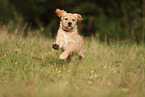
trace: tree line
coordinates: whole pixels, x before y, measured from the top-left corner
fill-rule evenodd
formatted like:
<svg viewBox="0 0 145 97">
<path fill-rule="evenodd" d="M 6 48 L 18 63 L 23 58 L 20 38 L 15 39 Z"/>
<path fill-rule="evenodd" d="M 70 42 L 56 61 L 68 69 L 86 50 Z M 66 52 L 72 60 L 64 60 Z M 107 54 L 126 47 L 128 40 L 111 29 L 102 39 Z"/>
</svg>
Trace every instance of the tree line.
<svg viewBox="0 0 145 97">
<path fill-rule="evenodd" d="M 139 43 L 144 40 L 144 36 L 143 28 L 143 24 L 142 20 L 143 16 L 143 7 L 142 0 L 89 0 L 1 0 L 0 3 L 0 18 L 1 24 L 12 25 L 27 24 L 27 26 L 32 28 L 33 29 L 38 29 L 43 28 L 43 29 L 42 33 L 46 36 L 54 37 L 56 35 L 59 24 L 59 19 L 56 15 L 55 10 L 58 8 L 66 10 L 68 12 L 76 13 L 80 13 L 83 16 L 84 20 L 79 25 L 79 31 L 84 37 L 94 36 L 100 39 L 99 40 L 103 41 L 108 40 L 106 41 L 123 40 L 131 40 L 135 41 Z"/>
</svg>

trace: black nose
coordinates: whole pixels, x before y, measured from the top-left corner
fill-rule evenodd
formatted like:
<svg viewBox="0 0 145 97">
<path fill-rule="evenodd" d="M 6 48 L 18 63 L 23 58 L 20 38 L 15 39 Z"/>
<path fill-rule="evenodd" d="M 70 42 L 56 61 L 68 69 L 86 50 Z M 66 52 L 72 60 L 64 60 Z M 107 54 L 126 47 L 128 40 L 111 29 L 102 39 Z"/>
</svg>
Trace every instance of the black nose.
<svg viewBox="0 0 145 97">
<path fill-rule="evenodd" d="M 68 22 L 69 27 L 72 23 L 70 22 Z"/>
</svg>

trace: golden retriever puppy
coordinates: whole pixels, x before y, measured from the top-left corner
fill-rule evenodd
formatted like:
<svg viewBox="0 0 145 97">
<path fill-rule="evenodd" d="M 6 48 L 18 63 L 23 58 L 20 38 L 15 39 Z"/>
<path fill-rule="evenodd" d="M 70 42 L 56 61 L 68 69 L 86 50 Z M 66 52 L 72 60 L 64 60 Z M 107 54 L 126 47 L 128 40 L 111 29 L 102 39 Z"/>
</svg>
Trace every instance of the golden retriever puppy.
<svg viewBox="0 0 145 97">
<path fill-rule="evenodd" d="M 67 59 L 67 62 L 71 62 L 71 60 L 74 55 L 78 55 L 80 60 L 84 59 L 83 48 L 83 39 L 78 33 L 77 24 L 78 20 L 80 22 L 83 20 L 81 15 L 80 14 L 76 14 L 68 13 L 66 11 L 58 9 L 56 9 L 57 16 L 61 18 L 60 22 L 60 26 L 57 33 L 56 42 L 52 44 L 54 45 L 52 47 L 55 49 L 60 49 L 64 51 L 60 56 L 59 58 L 63 60 Z"/>
</svg>

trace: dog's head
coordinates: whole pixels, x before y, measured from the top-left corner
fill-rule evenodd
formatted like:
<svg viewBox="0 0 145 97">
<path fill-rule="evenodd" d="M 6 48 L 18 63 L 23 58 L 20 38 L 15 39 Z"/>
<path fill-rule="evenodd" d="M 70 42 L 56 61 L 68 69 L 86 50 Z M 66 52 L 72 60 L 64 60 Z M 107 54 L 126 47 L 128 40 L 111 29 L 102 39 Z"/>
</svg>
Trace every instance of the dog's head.
<svg viewBox="0 0 145 97">
<path fill-rule="evenodd" d="M 83 19 L 81 15 L 80 14 L 76 14 L 68 13 L 66 11 L 58 9 L 56 9 L 56 12 L 59 18 L 60 16 L 61 20 L 61 24 L 64 30 L 71 30 L 75 28 L 77 24 L 78 20 L 80 23 Z"/>
</svg>

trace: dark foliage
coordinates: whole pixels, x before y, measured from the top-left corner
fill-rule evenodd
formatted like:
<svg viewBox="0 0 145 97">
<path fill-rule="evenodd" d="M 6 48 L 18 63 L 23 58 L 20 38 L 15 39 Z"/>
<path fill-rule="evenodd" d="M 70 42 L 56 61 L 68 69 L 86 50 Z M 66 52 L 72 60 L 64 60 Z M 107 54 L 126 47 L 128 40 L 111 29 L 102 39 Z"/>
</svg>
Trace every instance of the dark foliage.
<svg viewBox="0 0 145 97">
<path fill-rule="evenodd" d="M 95 36 L 100 39 L 99 40 L 103 41 L 105 40 L 109 41 L 118 40 L 130 40 L 137 41 L 138 43 L 143 40 L 144 42 L 144 37 L 141 36 L 144 35 L 142 24 L 142 17 L 143 19 L 142 10 L 142 1 L 140 0 L 87 0 L 1 0 L 0 3 L 0 20 L 1 20 L 3 24 L 14 25 L 23 24 L 28 23 L 26 24 L 31 25 L 31 27 L 36 29 L 40 28 L 44 28 L 44 30 L 42 31 L 44 35 L 54 37 L 56 34 L 59 24 L 59 19 L 56 15 L 55 10 L 58 8 L 63 9 L 69 12 L 79 13 L 83 16 L 84 20 L 83 21 L 79 26 L 79 31 L 82 35 L 87 36 Z"/>
</svg>

